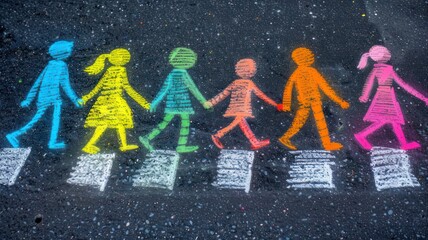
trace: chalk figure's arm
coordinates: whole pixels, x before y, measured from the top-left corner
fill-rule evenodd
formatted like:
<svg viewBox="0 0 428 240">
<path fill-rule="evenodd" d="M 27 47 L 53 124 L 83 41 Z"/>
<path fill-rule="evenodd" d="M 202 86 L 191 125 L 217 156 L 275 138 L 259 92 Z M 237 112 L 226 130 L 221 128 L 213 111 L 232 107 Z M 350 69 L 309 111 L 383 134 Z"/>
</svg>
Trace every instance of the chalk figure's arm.
<svg viewBox="0 0 428 240">
<path fill-rule="evenodd" d="M 287 82 L 283 93 L 282 110 L 285 111 L 289 111 L 291 110 L 291 106 L 292 94 L 293 89 L 296 79 L 296 74 L 300 74 L 297 72 L 296 72 L 292 74 Z"/>
<path fill-rule="evenodd" d="M 160 90 L 157 94 L 153 101 L 151 102 L 150 106 L 150 110 L 151 112 L 155 112 L 158 105 L 166 95 L 171 87 L 172 83 L 172 73 L 170 73 L 167 77 L 163 84 L 163 85 Z"/>
<path fill-rule="evenodd" d="M 34 99 L 35 98 L 40 87 L 42 81 L 49 67 L 49 63 L 44 69 L 40 75 L 38 77 L 28 93 L 24 101 L 21 102 L 21 107 L 28 107 Z"/>
<path fill-rule="evenodd" d="M 86 95 L 82 97 L 83 103 L 85 104 L 96 95 L 101 91 L 102 87 L 104 84 L 106 78 L 110 78 L 112 75 L 110 71 L 108 69 L 105 74 L 103 76 L 99 81 L 95 87 Z"/>
<path fill-rule="evenodd" d="M 185 72 L 184 77 L 184 81 L 186 85 L 190 91 L 201 104 L 203 105 L 206 101 L 205 97 L 203 96 L 195 84 L 190 76 L 187 72 Z"/>
<path fill-rule="evenodd" d="M 79 100 L 80 100 L 74 91 L 71 87 L 69 79 L 69 75 L 68 68 L 66 64 L 65 64 L 61 66 L 60 84 L 62 88 L 66 94 L 77 107 L 81 107 L 80 106 Z"/>
<path fill-rule="evenodd" d="M 394 70 L 392 74 L 392 75 L 396 83 L 405 90 L 412 95 L 419 99 L 423 101 L 428 105 L 428 98 L 424 96 L 424 95 L 408 84 L 401 78 L 398 75 Z"/>
<path fill-rule="evenodd" d="M 336 94 L 336 93 L 333 89 L 327 82 L 323 77 L 317 70 L 313 69 L 312 69 L 310 73 L 311 73 L 311 77 L 316 81 L 319 87 L 324 93 L 324 94 L 343 108 L 346 109 L 349 107 L 349 103 L 347 102 Z"/>
<path fill-rule="evenodd" d="M 252 88 L 255 95 L 268 104 L 269 104 L 275 107 L 277 106 L 277 103 L 273 100 L 270 98 L 263 92 L 253 83 L 252 84 Z"/>
<path fill-rule="evenodd" d="M 207 107 L 212 107 L 216 105 L 222 101 L 230 95 L 233 87 L 234 85 L 234 83 L 231 83 L 231 84 L 221 92 L 206 102 L 205 105 L 209 106 Z"/>
<path fill-rule="evenodd" d="M 133 88 L 132 87 L 129 83 L 127 76 L 126 70 L 124 68 L 121 78 L 122 76 L 122 79 L 123 87 L 127 94 L 133 99 L 141 106 L 145 109 L 148 110 L 150 109 L 150 103 Z"/>
<path fill-rule="evenodd" d="M 362 94 L 359 99 L 360 102 L 365 103 L 367 102 L 369 98 L 374 85 L 375 77 L 375 72 L 376 71 L 372 70 L 369 75 L 364 85 L 363 89 Z"/>
</svg>

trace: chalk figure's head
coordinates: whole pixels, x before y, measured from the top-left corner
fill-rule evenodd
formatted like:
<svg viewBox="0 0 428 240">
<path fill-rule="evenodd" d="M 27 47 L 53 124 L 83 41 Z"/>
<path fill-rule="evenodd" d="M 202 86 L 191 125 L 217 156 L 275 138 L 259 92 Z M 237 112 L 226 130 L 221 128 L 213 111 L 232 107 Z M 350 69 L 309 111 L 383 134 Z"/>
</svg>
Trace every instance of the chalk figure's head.
<svg viewBox="0 0 428 240">
<path fill-rule="evenodd" d="M 55 59 L 62 60 L 68 58 L 71 54 L 73 49 L 74 43 L 69 41 L 57 41 L 50 46 L 48 51 L 51 57 Z"/>
<path fill-rule="evenodd" d="M 122 48 L 117 48 L 112 51 L 108 54 L 103 54 L 99 56 L 93 64 L 85 69 L 84 71 L 91 75 L 95 75 L 99 73 L 104 70 L 105 64 L 105 60 L 108 59 L 111 64 L 117 66 L 122 66 L 126 64 L 130 61 L 131 57 L 131 56 L 130 52 L 126 49 Z"/>
<path fill-rule="evenodd" d="M 179 69 L 188 69 L 192 68 L 195 64 L 197 60 L 197 54 L 192 50 L 188 48 L 184 48 L 180 47 L 176 48 L 170 53 L 169 58 L 169 62 L 174 68 Z"/>
<path fill-rule="evenodd" d="M 310 49 L 301 47 L 299 48 L 298 48 L 293 51 L 291 56 L 294 62 L 299 66 L 309 66 L 313 64 L 314 62 L 314 55 Z"/>
<path fill-rule="evenodd" d="M 369 57 L 374 61 L 378 63 L 384 63 L 388 62 L 391 58 L 391 54 L 389 50 L 385 47 L 380 45 L 376 45 L 372 47 L 371 47 L 368 53 L 363 54 L 357 67 L 358 69 L 362 69 L 366 67 L 367 65 L 368 59 Z"/>
<path fill-rule="evenodd" d="M 256 62 L 252 59 L 248 58 L 244 59 L 242 59 L 237 62 L 235 66 L 235 71 L 238 76 L 244 79 L 247 79 L 252 77 L 256 74 L 257 68 Z"/>
<path fill-rule="evenodd" d="M 126 49 L 122 48 L 117 48 L 110 52 L 108 59 L 111 64 L 118 66 L 122 66 L 126 64 L 130 61 L 131 56 L 130 52 Z"/>
</svg>

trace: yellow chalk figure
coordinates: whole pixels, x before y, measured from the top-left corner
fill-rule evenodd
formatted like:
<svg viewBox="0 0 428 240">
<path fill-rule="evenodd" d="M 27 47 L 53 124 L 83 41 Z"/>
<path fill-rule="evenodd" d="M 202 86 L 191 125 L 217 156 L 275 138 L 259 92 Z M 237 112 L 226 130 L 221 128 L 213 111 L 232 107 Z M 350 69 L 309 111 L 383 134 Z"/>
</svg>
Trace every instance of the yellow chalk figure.
<svg viewBox="0 0 428 240">
<path fill-rule="evenodd" d="M 95 131 L 92 137 L 82 150 L 87 153 L 92 154 L 98 153 L 101 150 L 95 145 L 103 133 L 108 129 L 116 129 L 120 143 L 120 150 L 125 151 L 137 149 L 138 145 L 127 145 L 126 130 L 134 127 L 132 115 L 132 111 L 123 97 L 123 90 L 140 105 L 145 109 L 149 110 L 150 106 L 147 100 L 132 88 L 128 81 L 126 69 L 124 65 L 130 61 L 131 55 L 129 51 L 122 48 L 112 50 L 109 54 L 103 54 L 98 57 L 93 65 L 86 68 L 84 71 L 90 75 L 96 75 L 104 71 L 106 58 L 113 66 L 108 67 L 101 79 L 92 91 L 81 98 L 85 104 L 96 95 L 99 94 L 98 98 L 90 110 L 84 125 L 85 129 L 94 127 Z"/>
</svg>

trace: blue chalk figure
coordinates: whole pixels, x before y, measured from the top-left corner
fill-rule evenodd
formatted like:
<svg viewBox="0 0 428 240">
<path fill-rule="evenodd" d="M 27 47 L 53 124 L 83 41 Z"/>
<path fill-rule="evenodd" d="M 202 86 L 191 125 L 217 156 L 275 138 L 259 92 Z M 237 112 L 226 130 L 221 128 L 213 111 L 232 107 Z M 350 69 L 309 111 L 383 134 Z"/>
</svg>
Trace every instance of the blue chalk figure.
<svg viewBox="0 0 428 240">
<path fill-rule="evenodd" d="M 49 53 L 53 60 L 50 60 L 48 64 L 39 76 L 30 90 L 25 100 L 21 102 L 21 107 L 28 107 L 37 95 L 37 111 L 34 117 L 22 128 L 6 136 L 7 139 L 14 148 L 20 147 L 20 144 L 17 138 L 21 135 L 23 135 L 37 123 L 49 107 L 53 106 L 54 108 L 53 112 L 52 127 L 50 135 L 49 146 L 50 149 L 60 149 L 65 147 L 65 142 L 57 142 L 57 138 L 60 125 L 60 120 L 62 100 L 60 93 L 60 88 L 62 88 L 67 95 L 77 107 L 81 107 L 83 101 L 77 97 L 70 85 L 68 69 L 67 65 L 63 60 L 67 59 L 71 54 L 74 43 L 67 41 L 57 41 L 50 46 Z"/>
</svg>

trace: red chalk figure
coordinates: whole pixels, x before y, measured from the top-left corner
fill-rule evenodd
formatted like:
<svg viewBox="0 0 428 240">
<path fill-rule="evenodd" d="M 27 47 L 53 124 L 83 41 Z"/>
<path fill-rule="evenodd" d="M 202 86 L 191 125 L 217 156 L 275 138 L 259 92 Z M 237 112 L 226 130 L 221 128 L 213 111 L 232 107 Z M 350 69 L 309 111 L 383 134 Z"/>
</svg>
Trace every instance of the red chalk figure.
<svg viewBox="0 0 428 240">
<path fill-rule="evenodd" d="M 269 139 L 262 140 L 258 140 L 250 128 L 246 120 L 248 118 L 254 118 L 252 113 L 251 98 L 253 93 L 261 99 L 272 106 L 276 107 L 277 103 L 264 94 L 253 82 L 250 78 L 254 76 L 257 69 L 255 61 L 252 59 L 242 59 L 235 65 L 236 73 L 241 79 L 236 80 L 229 85 L 225 90 L 205 103 L 204 107 L 213 107 L 230 95 L 231 97 L 230 103 L 224 117 L 235 117 L 231 124 L 217 132 L 216 134 L 212 135 L 212 139 L 216 146 L 221 149 L 224 147 L 220 140 L 225 134 L 229 132 L 238 125 L 249 140 L 251 144 L 251 150 L 257 150 L 270 144 Z"/>
<path fill-rule="evenodd" d="M 367 62 L 369 57 L 376 62 L 373 69 L 369 75 L 363 88 L 362 96 L 359 98 L 360 102 L 364 103 L 368 102 L 371 91 L 376 81 L 378 86 L 375 95 L 369 108 L 363 120 L 367 122 L 371 122 L 371 125 L 355 135 L 355 137 L 359 144 L 366 150 L 370 150 L 373 146 L 365 139 L 371 134 L 385 125 L 390 124 L 401 146 L 401 149 L 407 150 L 412 149 L 419 148 L 420 144 L 415 141 L 411 142 L 407 142 L 401 126 L 405 124 L 403 115 L 399 104 L 396 98 L 395 91 L 392 85 L 394 81 L 407 92 L 423 101 L 428 105 L 428 99 L 401 79 L 394 70 L 392 66 L 386 63 L 390 60 L 391 56 L 390 51 L 383 46 L 377 45 L 371 48 L 368 53 L 363 55 L 357 68 L 359 69 L 363 69 L 367 66 Z"/>
</svg>

